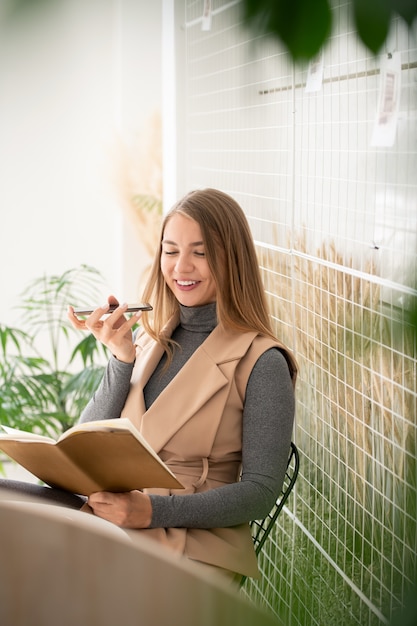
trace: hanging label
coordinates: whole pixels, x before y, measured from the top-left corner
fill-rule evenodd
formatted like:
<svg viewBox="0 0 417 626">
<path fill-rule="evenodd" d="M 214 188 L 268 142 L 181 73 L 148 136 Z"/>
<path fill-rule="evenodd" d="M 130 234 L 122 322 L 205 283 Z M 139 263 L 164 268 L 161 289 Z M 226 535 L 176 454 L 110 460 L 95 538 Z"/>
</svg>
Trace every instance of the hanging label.
<svg viewBox="0 0 417 626">
<path fill-rule="evenodd" d="M 306 81 L 305 92 L 309 93 L 316 92 L 320 91 L 322 87 L 323 77 L 323 55 L 321 51 L 315 58 L 310 61 L 308 68 L 307 79 Z"/>
<path fill-rule="evenodd" d="M 375 147 L 389 147 L 393 146 L 395 139 L 398 120 L 401 86 L 401 56 L 399 51 L 386 56 L 381 65 L 380 81 L 380 85 L 377 109 L 374 127 L 372 136 L 371 145 Z"/>
<path fill-rule="evenodd" d="M 211 29 L 212 15 L 212 0 L 204 0 L 204 4 L 202 20 L 202 30 L 205 31 L 210 31 Z"/>
</svg>

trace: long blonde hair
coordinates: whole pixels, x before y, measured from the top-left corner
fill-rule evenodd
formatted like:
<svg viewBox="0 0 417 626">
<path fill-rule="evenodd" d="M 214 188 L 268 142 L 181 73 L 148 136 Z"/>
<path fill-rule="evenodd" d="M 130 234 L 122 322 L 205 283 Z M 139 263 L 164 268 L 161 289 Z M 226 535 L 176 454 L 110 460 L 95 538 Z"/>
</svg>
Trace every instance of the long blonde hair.
<svg viewBox="0 0 417 626">
<path fill-rule="evenodd" d="M 170 357 L 170 339 L 161 336 L 161 330 L 167 322 L 179 309 L 179 304 L 172 292 L 166 284 L 160 268 L 163 235 L 167 223 L 175 215 L 179 214 L 195 220 L 200 225 L 207 263 L 216 284 L 217 317 L 219 323 L 228 329 L 245 332 L 255 331 L 275 339 L 271 326 L 269 314 L 254 244 L 248 223 L 243 211 L 237 202 L 230 196 L 216 189 L 207 188 L 190 192 L 175 204 L 165 217 L 161 229 L 159 249 L 156 253 L 148 280 L 143 293 L 143 300 L 152 303 L 154 309 L 152 325 L 146 315 L 141 319 L 145 330 L 157 341 L 163 345 Z"/>
</svg>

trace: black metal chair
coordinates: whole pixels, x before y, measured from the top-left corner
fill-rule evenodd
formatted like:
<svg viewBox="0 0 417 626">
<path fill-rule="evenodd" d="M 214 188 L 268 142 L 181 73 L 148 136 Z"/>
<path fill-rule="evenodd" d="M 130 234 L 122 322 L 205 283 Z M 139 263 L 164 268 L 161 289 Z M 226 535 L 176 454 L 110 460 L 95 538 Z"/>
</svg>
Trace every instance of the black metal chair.
<svg viewBox="0 0 417 626">
<path fill-rule="evenodd" d="M 299 469 L 299 453 L 295 444 L 291 442 L 290 452 L 288 460 L 287 467 L 281 492 L 269 514 L 263 520 L 254 520 L 250 523 L 256 555 L 258 556 L 262 549 L 271 531 L 275 524 L 276 520 L 289 496 L 293 488 L 296 481 Z M 240 587 L 244 584 L 246 577 L 242 577 Z"/>
</svg>

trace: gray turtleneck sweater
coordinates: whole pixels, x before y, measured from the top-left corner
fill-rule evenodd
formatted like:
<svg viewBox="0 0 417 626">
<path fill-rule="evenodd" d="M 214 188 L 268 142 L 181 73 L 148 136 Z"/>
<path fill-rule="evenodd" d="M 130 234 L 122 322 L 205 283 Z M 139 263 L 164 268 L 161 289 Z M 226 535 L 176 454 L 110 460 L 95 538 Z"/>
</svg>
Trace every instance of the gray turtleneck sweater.
<svg viewBox="0 0 417 626">
<path fill-rule="evenodd" d="M 294 394 L 286 359 L 278 349 L 272 348 L 264 353 L 257 361 L 248 380 L 243 413 L 242 464 L 242 481 L 197 494 L 164 496 L 150 495 L 153 509 L 151 527 L 183 527 L 210 528 L 231 526 L 262 518 L 270 511 L 281 488 L 289 452 L 294 416 Z M 215 303 L 199 307 L 181 307 L 180 323 L 171 337 L 181 346 L 175 349 L 173 360 L 168 369 L 162 371 L 167 356 L 163 356 L 144 389 L 145 404 L 148 408 L 214 328 L 217 324 Z M 133 364 L 123 363 L 111 356 L 101 385 L 81 415 L 80 422 L 112 418 L 120 415 L 128 395 Z"/>
</svg>

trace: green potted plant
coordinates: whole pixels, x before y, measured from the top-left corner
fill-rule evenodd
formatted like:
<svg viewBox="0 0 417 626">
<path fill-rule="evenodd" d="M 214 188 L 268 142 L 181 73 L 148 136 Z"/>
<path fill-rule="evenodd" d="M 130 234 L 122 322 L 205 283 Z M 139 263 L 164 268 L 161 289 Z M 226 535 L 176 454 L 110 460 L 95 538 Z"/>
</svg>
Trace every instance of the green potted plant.
<svg viewBox="0 0 417 626">
<path fill-rule="evenodd" d="M 56 437 L 75 423 L 101 379 L 107 355 L 106 350 L 94 337 L 74 330 L 67 318 L 68 305 L 82 306 L 98 303 L 104 282 L 100 272 L 86 264 L 57 275 L 46 275 L 32 281 L 22 295 L 21 304 L 17 307 L 21 314 L 17 328 L 0 324 L 0 423 L 23 430 L 34 431 Z"/>
</svg>

